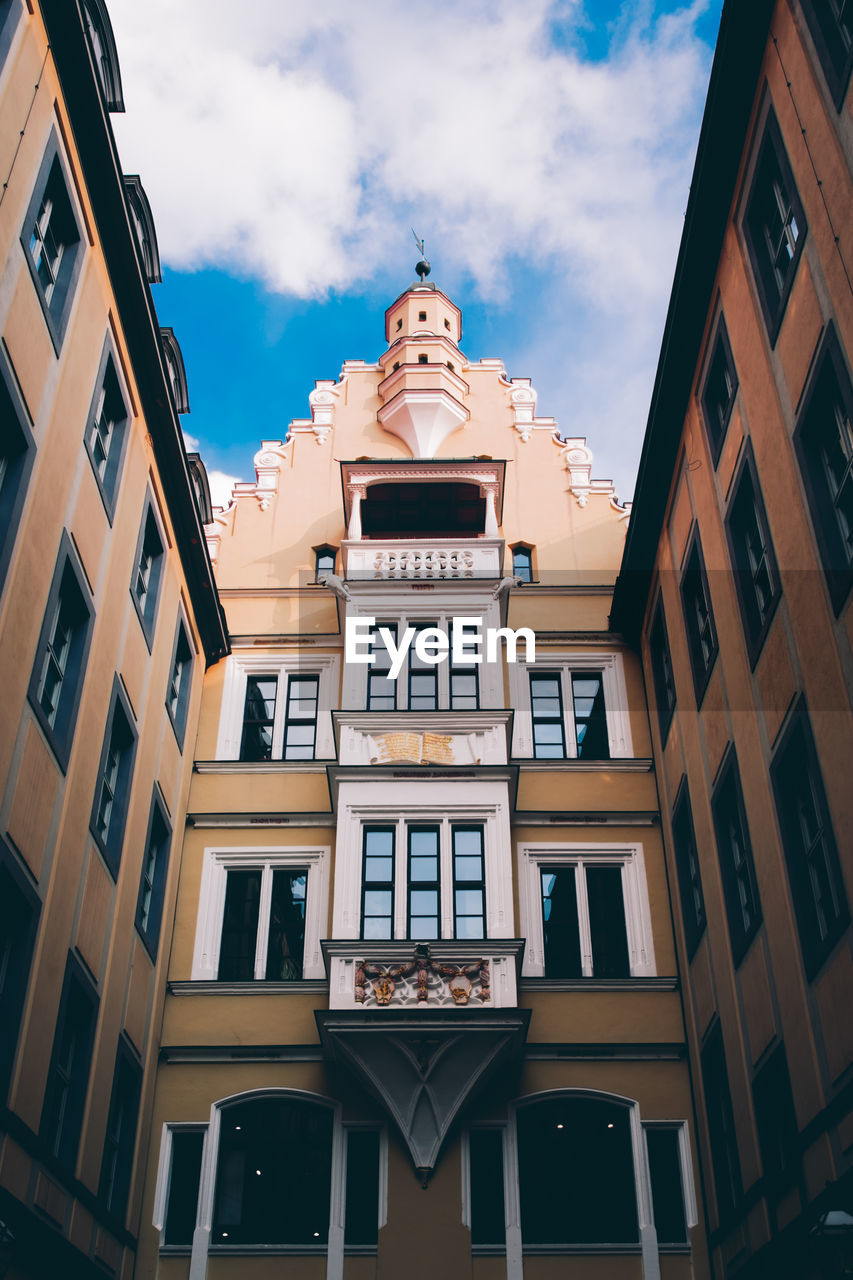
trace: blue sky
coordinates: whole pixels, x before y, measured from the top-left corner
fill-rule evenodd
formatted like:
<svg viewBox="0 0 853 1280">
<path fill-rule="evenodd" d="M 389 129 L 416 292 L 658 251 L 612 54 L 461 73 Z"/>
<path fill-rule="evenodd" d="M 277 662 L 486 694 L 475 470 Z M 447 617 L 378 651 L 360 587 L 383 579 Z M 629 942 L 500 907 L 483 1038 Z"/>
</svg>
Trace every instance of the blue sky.
<svg viewBox="0 0 853 1280">
<path fill-rule="evenodd" d="M 306 417 L 314 379 L 337 377 L 344 359 L 375 360 L 383 348 L 383 310 L 413 278 L 417 254 L 410 227 L 425 239 L 434 279 L 463 310 L 463 350 L 470 359 L 501 356 L 510 377 L 532 377 L 541 414 L 555 417 L 564 436 L 585 436 L 595 456 L 594 476 L 613 478 L 623 500 L 633 489 L 722 1 L 514 0 L 434 0 L 429 9 L 399 0 L 246 0 L 237 23 L 230 0 L 109 0 L 122 67 L 127 115 L 113 118 L 125 172 L 140 172 L 154 211 L 165 275 L 153 292 L 161 323 L 175 327 L 187 366 L 192 411 L 183 427 L 200 449 L 219 492 L 227 492 L 228 478 L 253 479 L 252 458 L 262 439 L 282 439 L 293 417 Z"/>
</svg>

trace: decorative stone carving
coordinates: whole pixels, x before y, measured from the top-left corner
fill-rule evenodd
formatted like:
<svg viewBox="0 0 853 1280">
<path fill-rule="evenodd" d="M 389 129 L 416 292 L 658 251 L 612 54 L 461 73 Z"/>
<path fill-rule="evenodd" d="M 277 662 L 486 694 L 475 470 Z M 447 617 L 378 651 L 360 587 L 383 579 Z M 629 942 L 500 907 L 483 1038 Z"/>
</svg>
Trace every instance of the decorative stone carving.
<svg viewBox="0 0 853 1280">
<path fill-rule="evenodd" d="M 394 1005 L 411 1007 L 430 1003 L 440 1006 L 465 1006 L 475 991 L 481 1004 L 491 1002 L 490 960 L 482 959 L 460 964 L 438 961 L 432 957 L 428 944 L 416 946 L 412 959 L 396 965 L 384 965 L 375 961 L 357 960 L 354 973 L 354 997 L 356 1003 L 365 1007 Z"/>
<path fill-rule="evenodd" d="M 530 383 L 530 379 L 513 379 L 510 399 L 514 416 L 513 424 L 520 434 L 522 442 L 528 442 L 534 425 L 537 393 Z"/>
<path fill-rule="evenodd" d="M 285 457 L 284 451 L 288 446 L 288 442 L 274 441 L 262 441 L 261 450 L 254 456 L 254 466 L 256 473 L 255 495 L 262 511 L 266 511 L 277 493 L 280 467 Z"/>
<path fill-rule="evenodd" d="M 586 506 L 593 487 L 591 479 L 591 470 L 593 459 L 592 451 L 587 447 L 584 437 L 567 440 L 563 453 L 566 468 L 570 476 L 570 490 L 574 495 L 581 509 Z"/>
<path fill-rule="evenodd" d="M 318 445 L 325 444 L 334 424 L 336 390 L 337 384 L 331 381 L 318 381 L 309 396 L 312 418 L 312 428 Z"/>
</svg>

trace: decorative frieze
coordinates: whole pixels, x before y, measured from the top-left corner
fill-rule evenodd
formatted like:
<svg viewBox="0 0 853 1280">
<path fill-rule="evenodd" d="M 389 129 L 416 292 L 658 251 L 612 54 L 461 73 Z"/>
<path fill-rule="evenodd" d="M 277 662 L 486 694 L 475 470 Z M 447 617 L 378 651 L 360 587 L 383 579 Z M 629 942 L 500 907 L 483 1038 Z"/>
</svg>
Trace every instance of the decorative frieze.
<svg viewBox="0 0 853 1280">
<path fill-rule="evenodd" d="M 490 961 L 484 958 L 461 964 L 438 960 L 432 956 L 429 945 L 422 944 L 415 947 L 412 958 L 399 964 L 383 964 L 377 961 L 356 959 L 354 973 L 354 997 L 356 1004 L 364 1006 L 410 1006 L 430 1003 L 434 1005 L 466 1005 L 472 997 L 483 1003 L 491 1002 Z"/>
</svg>

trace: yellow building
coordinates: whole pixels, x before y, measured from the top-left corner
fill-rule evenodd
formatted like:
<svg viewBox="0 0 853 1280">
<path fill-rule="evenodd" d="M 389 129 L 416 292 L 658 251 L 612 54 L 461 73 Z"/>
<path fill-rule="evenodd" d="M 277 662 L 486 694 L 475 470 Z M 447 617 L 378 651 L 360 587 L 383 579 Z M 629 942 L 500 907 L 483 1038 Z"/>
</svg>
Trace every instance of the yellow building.
<svg viewBox="0 0 853 1280">
<path fill-rule="evenodd" d="M 177 414 L 187 409 L 179 349 L 170 330 L 161 335 L 148 284 L 158 278 L 156 239 L 141 184 L 118 168 L 108 113 L 122 108 L 120 77 L 107 16 L 100 0 L 35 6 L 8 0 L 0 6 L 0 339 L 0 1089 L 0 1275 L 84 1277 L 133 1274 L 141 1188 L 134 1162 L 147 1148 L 177 868 L 204 667 L 228 649 L 194 493 L 204 496 L 203 469 L 189 475 Z"/>
<path fill-rule="evenodd" d="M 420 278 L 388 308 L 380 359 L 346 361 L 339 380 L 318 382 L 310 395 L 311 417 L 291 423 L 285 441 L 264 441 L 255 457 L 256 482 L 236 485 L 232 502 L 206 529 L 232 649 L 205 677 L 171 952 L 137 1274 L 146 1277 L 462 1277 L 683 1277 L 706 1274 L 696 1207 L 690 1092 L 640 661 L 607 628 L 628 513 L 607 483 L 590 479 L 591 451 L 538 414 L 530 380 L 508 378 L 500 360 L 469 361 L 461 348 L 461 312 L 419 266 Z M 519 646 L 476 664 L 446 650 L 461 626 L 519 631 Z M 370 665 L 347 649 L 348 629 L 370 637 Z M 403 639 L 432 632 L 395 664 Z"/>
<path fill-rule="evenodd" d="M 853 935 L 850 924 L 853 877 L 851 785 L 853 662 L 853 398 L 850 357 L 853 340 L 853 142 L 850 85 L 853 27 L 849 6 L 818 0 L 751 1 L 724 11 L 623 568 L 614 601 L 614 623 L 642 652 L 650 698 L 658 786 L 674 896 L 685 1012 L 696 1093 L 715 1275 L 841 1277 L 853 1269 Z"/>
</svg>

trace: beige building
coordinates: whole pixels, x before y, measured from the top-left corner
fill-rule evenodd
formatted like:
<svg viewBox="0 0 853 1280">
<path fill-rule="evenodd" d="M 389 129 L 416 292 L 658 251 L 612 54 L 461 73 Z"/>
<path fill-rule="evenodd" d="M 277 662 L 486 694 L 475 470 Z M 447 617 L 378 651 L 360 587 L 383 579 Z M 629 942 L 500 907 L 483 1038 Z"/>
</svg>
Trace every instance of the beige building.
<svg viewBox="0 0 853 1280">
<path fill-rule="evenodd" d="M 108 18 L 100 0 L 34 5 L 8 0 L 0 6 L 0 477 L 0 804 L 0 1275 L 20 1277 L 132 1275 L 141 1189 L 134 1162 L 146 1153 L 177 872 L 203 671 L 228 648 L 194 493 L 204 498 L 204 471 L 188 469 L 177 415 L 187 408 L 180 354 L 170 330 L 161 335 L 148 284 L 158 278 L 156 239 L 142 185 L 118 168 L 108 113 L 122 108 L 120 78 Z"/>
<path fill-rule="evenodd" d="M 640 661 L 607 628 L 628 513 L 607 483 L 591 479 L 591 451 L 537 412 L 535 389 L 493 359 L 469 361 L 461 347 L 461 311 L 419 268 L 421 278 L 388 307 L 380 359 L 346 361 L 338 380 L 316 382 L 307 419 L 291 422 L 285 441 L 264 441 L 255 457 L 256 482 L 236 485 L 231 503 L 206 530 L 233 651 L 205 676 L 171 953 L 137 1275 L 148 1277 L 477 1277 L 683 1277 L 706 1274 L 697 1210 L 690 1091 Z M 465 619 L 469 627 L 529 629 L 536 645 L 474 664 L 443 650 Z M 348 627 L 372 637 L 370 665 L 345 650 Z M 402 637 L 430 630 L 429 640 L 393 668 Z"/>
<path fill-rule="evenodd" d="M 853 125 L 850 89 L 853 25 L 850 8 L 831 0 L 752 0 L 724 11 L 623 568 L 614 603 L 614 623 L 642 652 L 650 699 L 658 786 L 674 897 L 685 1016 L 694 1075 L 714 1275 L 840 1278 L 853 1270 L 853 935 L 850 924 L 853 872 L 851 785 L 853 662 L 853 397 L 850 355 L 853 338 Z"/>
</svg>

